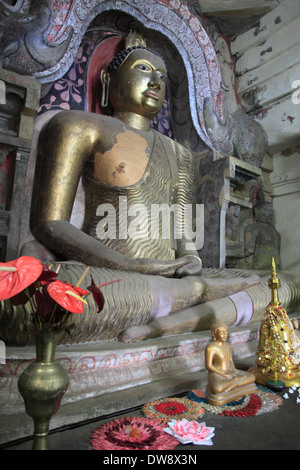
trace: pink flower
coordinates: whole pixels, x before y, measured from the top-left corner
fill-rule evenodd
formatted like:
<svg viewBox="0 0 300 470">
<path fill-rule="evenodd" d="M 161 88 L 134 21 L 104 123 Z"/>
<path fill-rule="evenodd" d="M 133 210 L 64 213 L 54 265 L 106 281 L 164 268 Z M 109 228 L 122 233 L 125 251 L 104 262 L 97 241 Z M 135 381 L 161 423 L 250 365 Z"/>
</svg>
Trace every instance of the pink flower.
<svg viewBox="0 0 300 470">
<path fill-rule="evenodd" d="M 180 421 L 174 420 L 168 423 L 169 427 L 164 429 L 166 433 L 170 434 L 183 444 L 191 443 L 195 445 L 213 445 L 211 439 L 214 435 L 214 428 L 210 427 L 206 427 L 205 423 L 199 423 L 196 421 L 188 421 L 184 419 Z"/>
<path fill-rule="evenodd" d="M 91 434 L 91 439 L 92 446 L 94 450 L 129 450 L 133 451 L 144 450 L 173 450 L 178 444 L 178 440 L 171 436 L 166 436 L 161 420 L 138 417 L 123 417 L 125 418 L 115 419 L 100 426 Z"/>
</svg>

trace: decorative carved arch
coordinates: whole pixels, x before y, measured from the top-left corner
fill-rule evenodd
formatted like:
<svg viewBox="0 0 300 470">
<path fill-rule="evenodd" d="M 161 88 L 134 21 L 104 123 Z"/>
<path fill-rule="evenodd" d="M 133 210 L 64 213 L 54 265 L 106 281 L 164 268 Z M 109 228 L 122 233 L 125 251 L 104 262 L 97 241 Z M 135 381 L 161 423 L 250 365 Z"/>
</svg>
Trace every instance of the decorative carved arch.
<svg viewBox="0 0 300 470">
<path fill-rule="evenodd" d="M 64 19 L 63 26 L 58 30 L 57 35 L 49 35 L 50 30 L 57 19 L 53 10 L 51 24 L 43 36 L 52 47 L 65 40 L 71 28 L 74 30 L 67 49 L 62 58 L 52 67 L 34 74 L 34 77 L 43 83 L 54 81 L 61 77 L 69 68 L 79 47 L 82 38 L 88 26 L 92 20 L 102 13 L 110 11 L 120 11 L 132 16 L 147 28 L 161 33 L 174 45 L 182 57 L 186 70 L 188 82 L 188 90 L 191 116 L 195 129 L 199 136 L 210 148 L 215 148 L 206 130 L 203 114 L 204 101 L 207 97 L 214 103 L 215 109 L 219 117 L 223 118 L 223 105 L 221 89 L 221 74 L 215 50 L 196 13 L 180 0 L 135 0 L 70 0 L 68 12 Z"/>
</svg>

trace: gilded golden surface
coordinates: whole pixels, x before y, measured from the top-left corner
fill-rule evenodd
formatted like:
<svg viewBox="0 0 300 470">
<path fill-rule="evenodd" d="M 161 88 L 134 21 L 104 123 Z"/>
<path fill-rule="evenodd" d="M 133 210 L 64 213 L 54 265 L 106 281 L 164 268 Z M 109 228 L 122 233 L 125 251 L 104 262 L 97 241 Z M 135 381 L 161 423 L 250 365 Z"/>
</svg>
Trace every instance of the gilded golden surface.
<svg viewBox="0 0 300 470">
<path fill-rule="evenodd" d="M 127 198 L 128 210 L 135 204 L 145 204 L 148 209 L 151 204 L 166 204 L 177 203 L 181 205 L 193 203 L 193 157 L 188 151 L 166 137 L 150 129 L 150 121 L 160 110 L 164 100 L 166 75 L 165 65 L 160 57 L 145 49 L 136 49 L 131 52 L 117 69 L 110 72 L 110 88 L 109 99 L 114 111 L 114 117 L 74 111 L 62 112 L 52 118 L 42 133 L 39 145 L 39 156 L 36 175 L 36 185 L 33 197 L 32 216 L 32 228 L 37 238 L 49 248 L 68 259 L 79 261 L 87 265 L 150 274 L 173 276 L 179 267 L 183 269 L 181 274 L 201 274 L 201 261 L 196 250 L 185 250 L 186 241 L 184 237 L 178 243 L 175 252 L 172 238 L 166 239 L 161 232 L 156 240 L 148 238 L 148 244 L 156 244 L 155 256 L 143 255 L 139 245 L 145 245 L 145 240 L 133 240 L 129 237 L 117 237 L 120 244 L 116 242 L 113 250 L 105 240 L 97 238 L 96 228 L 100 218 L 97 214 L 98 205 L 110 203 L 109 194 L 114 193 Z M 84 232 L 69 224 L 79 179 L 82 174 L 85 186 L 86 208 Z M 134 257 L 124 251 L 124 244 L 134 245 Z M 167 242 L 173 254 L 165 257 Z M 113 205 L 117 209 L 115 200 Z"/>
<path fill-rule="evenodd" d="M 148 214 L 154 205 L 178 205 L 181 209 L 194 203 L 194 161 L 191 152 L 178 143 L 159 133 L 150 129 L 150 122 L 160 110 L 164 101 L 167 72 L 163 59 L 149 50 L 139 48 L 121 52 L 101 75 L 103 87 L 103 104 L 109 103 L 114 112 L 113 117 L 78 111 L 66 111 L 56 114 L 42 130 L 39 141 L 35 183 L 33 194 L 31 226 L 34 234 L 39 241 L 63 260 L 59 278 L 68 281 L 71 270 L 75 285 L 87 265 L 91 266 L 96 285 L 106 280 L 123 278 L 121 282 L 105 289 L 106 306 L 98 316 L 92 304 L 77 322 L 78 326 L 72 342 L 116 338 L 125 329 L 133 325 L 140 325 L 174 312 L 180 312 L 187 307 L 199 304 L 240 291 L 242 272 L 237 277 L 216 279 L 202 276 L 202 264 L 193 240 L 185 231 L 185 221 L 177 223 L 182 237 L 174 237 L 171 227 L 169 237 L 160 229 L 155 237 L 150 235 L 147 217 L 140 213 L 140 232 L 149 233 L 149 237 L 133 238 L 124 232 L 123 211 L 118 209 L 120 200 L 127 203 L 126 223 L 130 224 L 133 209 L 141 204 Z M 28 320 L 23 313 L 10 308 L 0 320 L 10 343 L 24 344 L 24 326 Z M 79 181 L 81 176 L 85 190 L 85 218 L 82 230 L 69 223 Z M 100 213 L 107 204 L 115 209 L 120 226 L 116 237 L 102 237 L 101 224 L 105 232 L 105 217 Z M 235 319 L 236 313 L 234 305 L 227 299 L 219 314 Z M 259 277 L 246 275 L 248 287 L 259 283 Z M 214 317 L 213 313 L 208 319 L 209 325 Z M 32 256 L 40 257 L 31 251 Z"/>
<path fill-rule="evenodd" d="M 236 369 L 233 361 L 231 345 L 226 341 L 228 336 L 228 329 L 224 322 L 219 320 L 213 323 L 211 329 L 213 341 L 208 344 L 205 351 L 205 366 L 208 372 L 208 384 L 206 392 L 206 397 L 209 403 L 213 405 L 223 405 L 242 397 L 255 393 L 257 389 L 255 385 L 255 376 L 248 372 Z"/>
<path fill-rule="evenodd" d="M 146 42 L 142 35 L 135 30 L 133 32 L 132 29 L 126 39 L 125 45 L 125 49 L 126 49 L 130 47 L 137 46 L 142 47 L 146 47 Z"/>
<path fill-rule="evenodd" d="M 280 280 L 277 276 L 275 262 L 273 258 L 271 269 L 271 276 L 268 283 L 271 293 L 271 300 L 265 311 L 265 316 L 261 324 L 259 346 L 257 357 L 257 367 L 250 369 L 255 374 L 257 382 L 264 385 L 269 381 L 282 381 L 288 386 L 300 386 L 300 341 L 295 331 L 292 323 L 286 311 L 280 304 L 278 290 L 281 286 Z"/>
</svg>

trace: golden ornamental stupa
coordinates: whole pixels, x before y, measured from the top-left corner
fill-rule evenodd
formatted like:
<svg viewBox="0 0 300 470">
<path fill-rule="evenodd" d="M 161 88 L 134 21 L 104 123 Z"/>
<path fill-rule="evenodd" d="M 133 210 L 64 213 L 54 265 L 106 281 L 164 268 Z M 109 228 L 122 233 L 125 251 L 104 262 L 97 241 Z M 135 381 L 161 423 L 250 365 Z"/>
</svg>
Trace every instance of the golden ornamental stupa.
<svg viewBox="0 0 300 470">
<path fill-rule="evenodd" d="M 286 311 L 281 305 L 279 300 L 278 291 L 281 285 L 280 280 L 277 276 L 275 260 L 272 257 L 271 274 L 268 284 L 271 291 L 271 300 L 265 310 L 265 314 L 261 323 L 259 343 L 256 364 L 258 365 L 249 370 L 255 375 L 257 384 L 266 385 L 283 382 L 285 387 L 300 386 L 300 341 L 296 334 L 292 323 Z"/>
</svg>

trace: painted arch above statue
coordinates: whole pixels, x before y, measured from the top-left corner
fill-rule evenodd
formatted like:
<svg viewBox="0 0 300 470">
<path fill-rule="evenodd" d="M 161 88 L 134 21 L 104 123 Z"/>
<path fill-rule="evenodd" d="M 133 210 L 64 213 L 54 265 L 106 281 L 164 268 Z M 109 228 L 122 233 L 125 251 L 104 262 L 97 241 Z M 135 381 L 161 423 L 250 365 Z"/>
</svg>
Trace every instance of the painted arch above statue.
<svg viewBox="0 0 300 470">
<path fill-rule="evenodd" d="M 19 0 L 12 6 L 10 0 L 0 0 L 0 12 L 2 19 L 0 26 L 0 42 L 3 46 L 0 58 L 3 67 L 35 78 L 45 85 L 58 80 L 70 69 L 87 30 L 95 19 L 112 13 L 131 18 L 150 42 L 157 35 L 156 47 L 162 50 L 168 69 L 172 70 L 173 55 L 177 54 L 185 72 L 185 88 L 181 87 L 181 94 L 177 97 L 172 95 L 173 108 L 180 114 L 180 109 L 188 107 L 190 126 L 178 126 L 178 135 L 174 133 L 177 140 L 196 151 L 201 150 L 200 142 L 222 156 L 235 155 L 243 159 L 258 153 L 258 166 L 266 150 L 266 137 L 262 129 L 242 111 L 236 118 L 229 115 L 226 100 L 226 88 L 222 81 L 222 76 L 215 48 L 203 25 L 205 18 L 199 15 L 194 8 L 195 3 L 188 0 L 106 0 Z M 197 137 L 198 142 L 194 145 L 189 142 L 192 133 Z M 249 141 L 253 140 L 253 135 L 256 141 L 248 151 Z M 242 148 L 245 140 L 246 133 L 247 148 Z M 239 123 L 244 118 L 241 130 Z"/>
<path fill-rule="evenodd" d="M 217 57 L 213 46 L 201 23 L 199 16 L 184 2 L 179 0 L 148 0 L 147 2 L 134 0 L 119 1 L 113 0 L 66 0 L 62 2 L 43 0 L 28 0 L 20 1 L 13 7 L 1 0 L 1 9 L 8 9 L 10 14 L 9 21 L 18 23 L 19 29 L 23 28 L 25 46 L 30 55 L 39 65 L 39 70 L 35 70 L 32 75 L 42 83 L 49 83 L 63 76 L 69 69 L 79 48 L 83 36 L 91 22 L 100 14 L 111 11 L 122 12 L 134 18 L 147 30 L 156 31 L 165 37 L 175 48 L 181 56 L 186 70 L 191 117 L 195 128 L 202 141 L 210 148 L 215 148 L 208 134 L 204 120 L 204 103 L 207 98 L 211 101 L 218 116 L 222 121 L 224 117 L 223 108 L 223 94 L 221 84 L 222 80 Z M 16 53 L 13 58 L 8 56 L 3 59 L 4 68 L 14 67 L 17 72 Z"/>
</svg>

